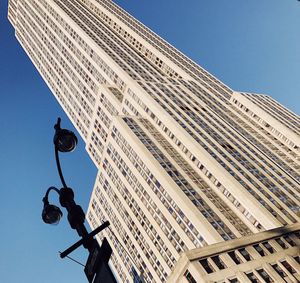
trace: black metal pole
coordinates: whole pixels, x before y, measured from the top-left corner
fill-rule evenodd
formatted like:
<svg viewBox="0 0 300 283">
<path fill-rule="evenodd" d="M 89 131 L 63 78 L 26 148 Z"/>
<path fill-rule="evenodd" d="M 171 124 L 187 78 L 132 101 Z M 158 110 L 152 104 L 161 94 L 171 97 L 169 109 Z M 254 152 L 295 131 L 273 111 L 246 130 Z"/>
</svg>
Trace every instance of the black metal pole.
<svg viewBox="0 0 300 283">
<path fill-rule="evenodd" d="M 60 205 L 66 209 L 68 213 L 68 221 L 72 229 L 76 230 L 81 239 L 60 254 L 60 257 L 63 258 L 67 256 L 81 245 L 89 251 L 89 257 L 85 268 L 85 272 L 89 282 L 110 282 L 117 283 L 108 265 L 108 262 L 112 252 L 112 250 L 106 238 L 104 238 L 101 248 L 94 236 L 110 225 L 109 221 L 105 222 L 89 234 L 84 224 L 85 220 L 85 214 L 81 206 L 77 204 L 74 199 L 74 192 L 66 183 L 63 175 L 59 157 L 59 151 L 64 152 L 70 152 L 76 147 L 77 139 L 74 133 L 66 129 L 61 129 L 60 124 L 61 120 L 59 117 L 54 127 L 55 131 L 54 141 L 55 151 L 55 157 L 58 173 L 63 186 L 60 190 L 54 187 L 50 187 L 47 191 L 43 199 L 44 204 L 44 208 L 42 216 L 45 223 L 53 224 L 62 217 L 62 213 L 58 207 L 49 204 L 48 197 L 51 190 L 56 191 L 59 195 L 59 199 Z"/>
<path fill-rule="evenodd" d="M 64 188 L 68 188 L 67 187 L 62 171 L 59 158 L 59 152 L 57 147 L 55 144 L 55 157 L 58 173 L 62 184 Z"/>
</svg>

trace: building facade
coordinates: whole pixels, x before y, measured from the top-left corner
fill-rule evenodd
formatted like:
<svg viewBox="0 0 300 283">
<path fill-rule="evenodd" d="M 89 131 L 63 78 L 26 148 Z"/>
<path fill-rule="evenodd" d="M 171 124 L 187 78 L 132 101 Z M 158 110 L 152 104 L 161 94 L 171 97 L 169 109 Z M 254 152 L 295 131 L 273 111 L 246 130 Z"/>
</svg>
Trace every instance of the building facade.
<svg viewBox="0 0 300 283">
<path fill-rule="evenodd" d="M 300 223 L 285 226 L 262 232 L 241 238 L 214 244 L 204 247 L 195 249 L 182 253 L 172 273 L 168 278 L 167 282 L 194 283 L 201 282 L 234 283 L 240 282 L 247 283 L 255 282 L 280 283 L 295 283 L 300 282 Z"/>
<path fill-rule="evenodd" d="M 177 270 L 176 264 L 182 255 L 194 249 L 199 250 L 245 239 L 251 239 L 258 233 L 282 227 L 291 227 L 300 220 L 300 118 L 268 96 L 235 92 L 166 42 L 110 0 L 9 0 L 8 18 L 15 29 L 16 37 L 75 126 L 86 144 L 86 150 L 99 170 L 87 214 L 87 218 L 92 228 L 96 228 L 105 220 L 109 220 L 112 226 L 98 237 L 107 236 L 114 251 L 110 263 L 120 282 L 142 281 L 147 282 L 166 282 Z M 181 277 L 189 283 L 197 279 L 184 270 Z M 293 258 L 293 269 L 299 271 L 299 261 Z M 249 281 L 254 282 L 273 282 L 269 281 Z"/>
</svg>

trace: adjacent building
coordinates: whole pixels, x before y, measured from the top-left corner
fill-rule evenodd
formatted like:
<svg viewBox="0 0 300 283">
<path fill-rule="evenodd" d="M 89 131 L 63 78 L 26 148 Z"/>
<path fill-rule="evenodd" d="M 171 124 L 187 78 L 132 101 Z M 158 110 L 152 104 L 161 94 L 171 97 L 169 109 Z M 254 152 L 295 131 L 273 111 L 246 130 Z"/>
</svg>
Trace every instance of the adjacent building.
<svg viewBox="0 0 300 283">
<path fill-rule="evenodd" d="M 282 282 L 277 279 L 282 278 L 283 282 L 299 282 L 299 267 L 300 173 L 300 118 L 268 96 L 235 92 L 173 47 L 110 0 L 9 0 L 8 18 L 15 29 L 16 37 L 75 126 L 86 144 L 86 150 L 99 170 L 86 218 L 94 229 L 107 219 L 112 224 L 100 237 L 107 236 L 113 249 L 110 264 L 120 282 L 223 282 Z M 268 256 L 268 249 L 263 243 L 270 241 L 274 256 Z M 277 267 L 285 272 L 268 272 Z M 289 272 L 296 280 L 286 279 Z M 243 264 L 239 264 L 235 257 L 239 258 Z M 283 248 L 278 239 L 288 248 Z"/>
<path fill-rule="evenodd" d="M 290 225 L 281 227 L 259 233 L 241 238 L 214 244 L 208 246 L 187 251 L 182 253 L 172 273 L 167 280 L 168 283 L 178 282 L 183 283 L 202 283 L 206 282 L 229 283 L 236 283 L 240 282 L 245 283 L 257 282 L 276 283 L 295 283 L 300 282 L 300 223 Z"/>
</svg>

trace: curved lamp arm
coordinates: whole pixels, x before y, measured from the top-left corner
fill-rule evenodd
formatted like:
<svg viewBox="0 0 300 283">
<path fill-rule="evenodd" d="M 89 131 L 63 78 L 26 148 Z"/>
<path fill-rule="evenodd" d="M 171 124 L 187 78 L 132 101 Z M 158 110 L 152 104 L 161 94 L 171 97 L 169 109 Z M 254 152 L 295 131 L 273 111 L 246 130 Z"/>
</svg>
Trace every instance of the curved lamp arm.
<svg viewBox="0 0 300 283">
<path fill-rule="evenodd" d="M 52 186 L 48 188 L 42 201 L 45 203 L 43 204 L 47 204 L 45 205 L 49 204 L 48 197 L 51 190 L 53 190 L 57 192 L 59 196 L 60 194 L 60 190 L 53 186 Z"/>
<path fill-rule="evenodd" d="M 57 192 L 60 196 L 60 190 L 59 190 L 55 187 L 49 187 L 42 201 L 43 201 L 44 204 L 42 214 L 42 218 L 44 222 L 48 224 L 57 225 L 62 217 L 63 214 L 62 213 L 59 207 L 55 206 L 56 205 L 49 204 L 48 197 L 49 194 L 51 190 L 53 190 Z"/>
</svg>

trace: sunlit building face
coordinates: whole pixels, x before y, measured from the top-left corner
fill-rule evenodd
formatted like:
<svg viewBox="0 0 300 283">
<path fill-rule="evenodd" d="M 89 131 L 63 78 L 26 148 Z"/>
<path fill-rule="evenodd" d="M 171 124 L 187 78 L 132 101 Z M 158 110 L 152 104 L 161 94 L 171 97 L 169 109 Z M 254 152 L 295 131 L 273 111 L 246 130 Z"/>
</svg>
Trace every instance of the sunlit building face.
<svg viewBox="0 0 300 283">
<path fill-rule="evenodd" d="M 75 126 L 86 144 L 86 150 L 99 170 L 86 217 L 93 229 L 107 219 L 111 224 L 111 230 L 104 231 L 99 237 L 107 236 L 114 251 L 110 263 L 120 282 L 129 282 L 140 277 L 146 282 L 165 282 L 171 276 L 177 276 L 178 282 L 206 282 L 207 274 L 220 271 L 234 265 L 240 266 L 224 247 L 231 242 L 234 250 L 243 246 L 239 241 L 245 239 L 249 244 L 261 231 L 264 240 L 268 239 L 264 231 L 286 226 L 291 227 L 293 244 L 300 244 L 296 235 L 300 218 L 300 156 L 300 118 L 268 96 L 235 92 L 166 42 L 110 0 L 9 0 L 8 17 L 15 29 L 16 37 Z M 266 273 L 275 283 L 277 277 L 270 271 L 253 271 L 250 267 L 240 271 L 240 277 L 232 278 L 230 271 L 220 282 L 249 282 L 242 279 L 247 278 L 253 283 L 251 275 L 263 278 Z M 284 271 L 287 276 L 299 273 L 299 264 L 291 244 L 287 261 L 295 272 Z M 208 246 L 219 248 L 218 258 L 209 259 Z M 177 263 L 181 255 L 186 255 L 186 268 L 179 271 Z M 247 264 L 248 248 L 244 248 L 237 257 Z M 265 262 L 271 266 L 276 264 L 281 268 L 277 256 L 273 262 Z M 204 257 L 191 252 L 199 250 L 207 251 Z M 264 265 L 263 260 L 257 260 L 258 266 Z M 256 252 L 252 251 L 251 257 L 255 259 Z"/>
</svg>

